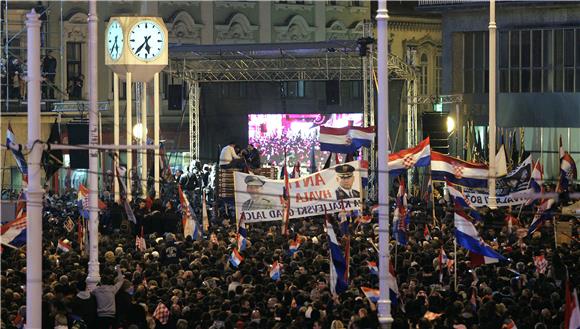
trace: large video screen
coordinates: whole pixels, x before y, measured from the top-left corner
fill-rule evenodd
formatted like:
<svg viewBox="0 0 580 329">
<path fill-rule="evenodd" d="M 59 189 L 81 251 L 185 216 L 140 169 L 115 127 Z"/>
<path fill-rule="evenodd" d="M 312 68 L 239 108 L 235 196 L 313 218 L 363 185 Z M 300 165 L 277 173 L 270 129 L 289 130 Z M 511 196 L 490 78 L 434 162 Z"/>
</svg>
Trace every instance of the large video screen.
<svg viewBox="0 0 580 329">
<path fill-rule="evenodd" d="M 317 114 L 248 114 L 249 142 L 260 150 L 262 163 L 277 166 L 283 165 L 285 149 L 289 165 L 293 165 L 299 160 L 303 172 L 311 168 L 311 162 L 314 158 L 316 169 L 321 169 L 328 156 L 328 152 L 321 153 L 318 141 L 319 126 L 335 127 L 358 126 L 363 126 L 363 113 L 342 113 L 325 115 Z"/>
</svg>

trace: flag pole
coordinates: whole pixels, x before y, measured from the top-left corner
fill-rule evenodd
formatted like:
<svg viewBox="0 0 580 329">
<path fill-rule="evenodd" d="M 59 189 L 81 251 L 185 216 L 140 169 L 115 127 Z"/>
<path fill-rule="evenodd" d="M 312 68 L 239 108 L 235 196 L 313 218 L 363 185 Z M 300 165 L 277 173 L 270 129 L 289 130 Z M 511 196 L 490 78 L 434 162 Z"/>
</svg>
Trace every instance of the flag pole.
<svg viewBox="0 0 580 329">
<path fill-rule="evenodd" d="M 41 126 L 40 101 L 41 101 L 40 88 L 41 77 L 40 70 L 40 32 L 41 22 L 37 13 L 33 9 L 26 15 L 28 74 L 27 85 L 28 103 L 27 107 L 28 117 L 28 145 L 31 150 L 28 157 L 28 174 L 27 231 L 26 235 L 27 243 L 26 266 L 26 324 L 28 328 L 41 328 L 42 300 L 38 297 L 42 295 L 42 200 L 44 193 L 40 183 L 40 166 L 42 155 L 42 146 L 36 142 L 40 140 Z"/>
<path fill-rule="evenodd" d="M 436 226 L 437 222 L 435 207 L 436 207 L 434 195 L 434 186 L 432 177 L 432 173 L 431 164 L 429 167 L 430 178 L 429 178 L 431 190 L 432 211 L 433 225 Z"/>
<path fill-rule="evenodd" d="M 89 257 L 87 282 L 87 286 L 91 289 L 95 288 L 100 279 L 98 252 L 99 239 L 98 234 L 99 223 L 98 204 L 98 153 L 94 147 L 89 150 L 89 173 L 88 178 L 89 184 L 89 221 L 88 225 L 89 237 Z M 96 0 L 89 1 L 89 16 L 88 20 L 89 42 L 89 49 L 88 58 L 89 68 L 88 72 L 89 90 L 89 146 L 99 145 L 98 134 L 98 111 L 97 107 L 98 95 L 98 57 L 97 53 L 98 49 L 98 28 L 97 5 Z"/>
<path fill-rule="evenodd" d="M 389 296 L 389 258 L 390 254 L 389 247 L 389 191 L 388 160 L 389 148 L 388 139 L 389 135 L 388 96 L 388 15 L 386 0 L 380 0 L 378 4 L 377 17 L 377 29 L 378 35 L 377 42 L 378 54 L 377 58 L 378 68 L 378 90 L 381 90 L 377 97 L 378 103 L 378 128 L 377 133 L 378 155 L 378 200 L 379 210 L 378 214 L 379 224 L 379 285 L 380 297 L 377 304 L 379 325 L 384 329 L 390 329 L 394 319 L 391 315 L 391 302 Z"/>
<path fill-rule="evenodd" d="M 496 198 L 496 165 L 495 161 L 496 149 L 496 28 L 497 30 L 495 19 L 495 0 L 490 0 L 489 40 L 489 91 L 488 95 L 489 107 L 489 158 L 489 180 L 488 178 L 489 201 L 488 205 L 490 209 L 497 209 Z"/>
<path fill-rule="evenodd" d="M 454 290 L 457 291 L 457 241 L 458 240 L 454 239 L 454 265 L 453 263 L 454 269 Z"/>
</svg>

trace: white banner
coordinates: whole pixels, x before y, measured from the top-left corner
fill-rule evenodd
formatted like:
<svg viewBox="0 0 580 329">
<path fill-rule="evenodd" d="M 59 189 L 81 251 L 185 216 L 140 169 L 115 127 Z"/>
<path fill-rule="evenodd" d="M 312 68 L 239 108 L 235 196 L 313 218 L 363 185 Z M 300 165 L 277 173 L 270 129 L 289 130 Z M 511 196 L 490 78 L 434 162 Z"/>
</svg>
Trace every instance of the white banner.
<svg viewBox="0 0 580 329">
<path fill-rule="evenodd" d="M 344 164 L 340 164 L 325 170 L 303 177 L 289 180 L 290 212 L 290 218 L 299 218 L 330 213 L 336 213 L 341 211 L 362 210 L 361 168 L 358 160 Z M 285 185 L 284 180 L 273 180 L 260 176 L 236 172 L 234 176 L 236 215 L 238 219 L 243 217 L 246 223 L 252 223 L 278 220 L 282 220 L 284 211 L 284 201 L 283 197 Z"/>
<path fill-rule="evenodd" d="M 498 207 L 504 207 L 524 204 L 529 199 L 520 197 L 525 191 L 521 191 L 507 195 L 496 195 L 496 201 Z M 482 207 L 487 206 L 489 201 L 489 197 L 488 193 L 468 192 L 464 192 L 465 197 L 476 207 Z M 530 193 L 533 193 L 533 189 L 531 189 Z"/>
<path fill-rule="evenodd" d="M 529 200 L 529 199 L 524 196 L 535 192 L 530 187 L 530 182 L 532 166 L 532 159 L 531 155 L 505 177 L 496 179 L 496 189 L 497 207 L 504 207 L 523 204 Z M 464 193 L 465 197 L 476 207 L 488 206 L 489 197 L 487 189 L 482 189 L 478 190 L 465 188 Z"/>
</svg>

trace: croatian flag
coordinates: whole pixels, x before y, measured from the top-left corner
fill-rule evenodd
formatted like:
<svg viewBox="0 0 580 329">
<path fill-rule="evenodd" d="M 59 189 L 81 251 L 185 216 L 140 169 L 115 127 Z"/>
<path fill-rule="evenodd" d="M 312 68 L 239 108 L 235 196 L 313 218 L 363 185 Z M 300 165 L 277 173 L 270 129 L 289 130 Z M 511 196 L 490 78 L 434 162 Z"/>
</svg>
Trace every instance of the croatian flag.
<svg viewBox="0 0 580 329">
<path fill-rule="evenodd" d="M 441 247 L 438 259 L 439 267 L 439 279 L 441 283 L 443 280 L 443 266 L 448 267 L 449 258 L 448 257 L 443 248 L 444 247 Z"/>
<path fill-rule="evenodd" d="M 576 329 L 580 328 L 580 308 L 576 289 L 571 290 L 569 279 L 567 278 L 565 286 L 566 290 L 565 295 L 565 311 L 564 322 L 565 322 L 564 329 Z"/>
<path fill-rule="evenodd" d="M 577 179 L 577 168 L 574 160 L 568 152 L 563 149 L 562 143 L 562 139 L 560 135 L 559 145 L 560 159 L 560 175 L 559 188 L 558 192 L 567 191 L 568 185 L 572 182 Z"/>
<path fill-rule="evenodd" d="M 247 231 L 243 215 L 242 214 L 242 218 L 240 220 L 238 228 L 237 239 L 237 246 L 239 251 L 243 251 L 246 249 L 247 245 Z"/>
<path fill-rule="evenodd" d="M 372 221 L 372 216 L 370 215 L 364 215 L 360 217 L 359 218 L 359 223 L 362 224 L 370 224 Z"/>
<path fill-rule="evenodd" d="M 22 152 L 22 146 L 16 143 L 16 138 L 9 122 L 6 135 L 6 144 L 12 153 L 14 157 L 18 167 L 20 171 L 23 175 L 27 175 L 27 163 Z"/>
<path fill-rule="evenodd" d="M 274 261 L 274 262 L 271 267 L 270 272 L 270 278 L 275 281 L 279 280 L 281 276 L 281 267 L 278 261 Z"/>
<path fill-rule="evenodd" d="M 124 179 L 126 171 L 126 168 L 118 165 L 115 167 L 117 179 L 119 184 L 119 189 L 121 200 L 123 204 L 128 220 L 136 224 L 137 224 L 136 218 L 127 198 L 127 190 Z"/>
<path fill-rule="evenodd" d="M 330 252 L 330 289 L 333 294 L 339 294 L 345 291 L 348 287 L 347 283 L 345 279 L 346 267 L 346 262 L 341 250 L 338 241 L 331 223 L 326 220 L 327 235 Z"/>
<path fill-rule="evenodd" d="M 390 175 L 399 175 L 403 173 L 408 169 L 414 167 L 425 167 L 431 165 L 431 153 L 429 136 L 416 146 L 408 149 L 402 150 L 396 153 L 389 154 L 388 162 L 389 172 Z"/>
<path fill-rule="evenodd" d="M 368 267 L 370 271 L 371 274 L 374 275 L 378 276 L 379 274 L 378 266 L 376 262 L 374 262 L 368 261 Z"/>
<path fill-rule="evenodd" d="M 89 191 L 87 187 L 86 187 L 81 183 L 79 186 L 77 197 L 77 206 L 82 217 L 86 219 L 89 219 L 89 204 L 88 197 Z"/>
<path fill-rule="evenodd" d="M 477 230 L 465 214 L 458 210 L 457 210 L 454 217 L 455 231 L 455 236 L 458 244 L 470 251 L 481 255 L 500 260 L 507 260 L 505 257 L 495 251 L 482 240 Z"/>
<path fill-rule="evenodd" d="M 298 250 L 299 246 L 299 245 L 296 241 L 292 240 L 290 243 L 289 248 L 290 253 L 293 254 Z"/>
<path fill-rule="evenodd" d="M 395 306 L 398 304 L 398 299 L 399 293 L 397 281 L 396 276 L 392 262 L 389 262 L 389 271 L 387 274 L 387 282 L 389 289 L 389 294 L 390 300 L 392 305 Z"/>
<path fill-rule="evenodd" d="M 368 300 L 374 303 L 377 303 L 380 298 L 380 293 L 379 289 L 375 289 L 366 287 L 361 287 L 361 289 L 364 294 Z"/>
<path fill-rule="evenodd" d="M 488 171 L 487 165 L 468 162 L 449 156 L 440 153 L 432 150 L 431 155 L 431 161 L 432 179 L 435 181 L 448 181 L 457 185 L 469 187 L 487 187 Z"/>
<path fill-rule="evenodd" d="M 538 159 L 537 161 L 533 163 L 532 167 L 532 171 L 530 179 L 530 186 L 534 192 L 535 193 L 542 193 L 544 188 L 540 185 L 543 183 L 543 167 Z M 532 205 L 536 203 L 536 200 L 537 199 L 533 198 L 528 200 L 525 204 L 526 205 Z"/>
<path fill-rule="evenodd" d="M 447 187 L 449 194 L 453 201 L 455 209 L 460 209 L 464 211 L 467 211 L 469 216 L 470 216 L 474 219 L 480 221 L 484 220 L 478 212 L 476 208 L 466 197 L 463 193 L 456 188 L 453 184 L 448 182 Z"/>
<path fill-rule="evenodd" d="M 230 263 L 235 267 L 237 267 L 240 265 L 244 258 L 240 255 L 237 249 L 233 249 L 229 259 Z"/>
<path fill-rule="evenodd" d="M 548 265 L 548 261 L 546 260 L 544 255 L 540 255 L 538 256 L 534 256 L 533 259 L 534 264 L 536 268 L 537 273 L 542 274 L 543 274 L 546 272 Z"/>
<path fill-rule="evenodd" d="M 542 225 L 544 221 L 551 218 L 551 209 L 554 204 L 554 199 L 547 199 L 542 202 L 539 207 L 528 230 L 527 236 L 531 235 Z"/>
<path fill-rule="evenodd" d="M 144 237 L 144 229 L 142 225 L 141 230 L 141 231 L 139 235 L 136 235 L 136 242 L 135 240 L 136 249 L 142 252 L 146 250 L 147 249 L 146 245 L 146 241 Z"/>
<path fill-rule="evenodd" d="M 69 242 L 62 239 L 59 239 L 58 242 L 57 249 L 60 250 L 65 253 L 70 251 L 72 248 Z"/>
<path fill-rule="evenodd" d="M 407 197 L 404 180 L 400 178 L 399 182 L 400 182 L 396 200 L 396 207 L 394 212 L 393 223 L 393 233 L 396 240 L 400 245 L 407 245 L 407 227 L 410 221 L 409 216 L 407 209 Z"/>
<path fill-rule="evenodd" d="M 182 211 L 182 221 L 183 231 L 184 237 L 191 236 L 193 240 L 198 240 L 200 237 L 200 231 L 197 222 L 193 217 L 194 212 L 187 198 L 182 190 L 181 185 L 178 185 L 178 190 Z"/>
<path fill-rule="evenodd" d="M 361 147 L 370 147 L 375 137 L 375 127 L 352 127 L 334 128 L 322 126 L 320 127 L 319 140 L 321 151 L 327 151 L 336 153 L 349 154 L 353 153 Z"/>
<path fill-rule="evenodd" d="M 20 212 L 17 218 L 8 223 L 4 224 L 0 227 L 1 238 L 2 244 L 4 244 L 18 248 L 24 246 L 26 243 L 26 239 L 27 217 L 26 212 Z"/>
<path fill-rule="evenodd" d="M 474 268 L 479 266 L 482 265 L 486 265 L 496 263 L 500 262 L 497 258 L 487 257 L 489 256 L 484 256 L 480 254 L 472 252 L 469 252 L 470 262 L 470 267 Z"/>
</svg>

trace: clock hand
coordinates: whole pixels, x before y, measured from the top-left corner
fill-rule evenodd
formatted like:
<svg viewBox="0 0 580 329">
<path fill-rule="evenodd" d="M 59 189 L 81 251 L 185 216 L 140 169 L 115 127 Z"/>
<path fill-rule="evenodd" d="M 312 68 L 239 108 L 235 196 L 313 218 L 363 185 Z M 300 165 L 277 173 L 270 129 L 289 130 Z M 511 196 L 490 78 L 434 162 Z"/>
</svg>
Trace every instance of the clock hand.
<svg viewBox="0 0 580 329">
<path fill-rule="evenodd" d="M 139 46 L 135 52 L 136 54 L 140 52 L 140 51 L 147 43 L 148 39 L 149 38 L 145 37 L 145 41 Z"/>
<path fill-rule="evenodd" d="M 118 52 L 118 48 L 117 41 L 118 36 L 115 36 L 115 40 L 113 46 L 112 46 L 110 51 L 112 55 L 113 49 L 117 50 L 115 51 Z"/>
<path fill-rule="evenodd" d="M 148 42 L 151 37 L 151 36 L 145 38 L 145 44 L 146 42 L 145 48 L 148 54 L 150 53 L 150 51 L 151 47 L 149 46 Z"/>
</svg>

